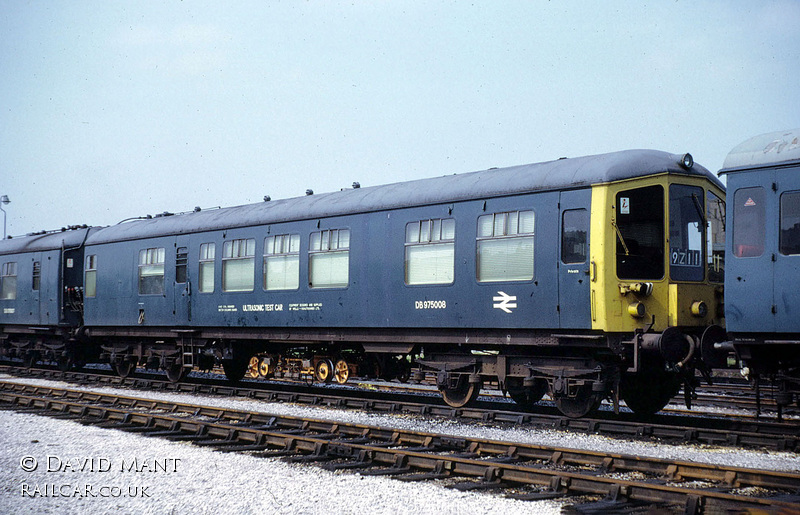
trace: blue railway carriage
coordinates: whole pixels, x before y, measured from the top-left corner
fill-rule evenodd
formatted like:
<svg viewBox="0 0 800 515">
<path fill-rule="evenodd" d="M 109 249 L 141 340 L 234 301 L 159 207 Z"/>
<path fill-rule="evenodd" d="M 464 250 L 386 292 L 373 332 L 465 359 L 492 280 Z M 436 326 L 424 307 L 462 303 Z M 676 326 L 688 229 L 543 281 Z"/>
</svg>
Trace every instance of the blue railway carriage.
<svg viewBox="0 0 800 515">
<path fill-rule="evenodd" d="M 399 373 L 412 356 L 423 369 L 434 372 L 446 403 L 459 407 L 475 399 L 483 381 L 494 380 L 522 406 L 537 402 L 547 391 L 565 415 L 580 416 L 592 411 L 603 398 L 622 399 L 635 411 L 649 414 L 662 408 L 684 382 L 688 394 L 696 366 L 713 357 L 714 344 L 723 340 L 721 301 L 723 273 L 724 188 L 716 178 L 686 155 L 634 150 L 331 193 L 179 215 L 165 214 L 102 228 L 81 228 L 0 241 L 0 338 L 4 354 L 23 357 L 28 363 L 51 358 L 64 368 L 90 360 L 106 359 L 124 376 L 140 363 L 166 370 L 169 377 L 179 381 L 188 370 L 220 360 L 231 380 L 243 377 L 252 356 L 297 357 L 295 362 L 346 375 L 353 360 L 368 368 Z"/>
<path fill-rule="evenodd" d="M 796 400 L 800 404 L 800 129 L 757 136 L 739 145 L 729 153 L 719 174 L 727 177 L 728 206 L 727 223 L 731 234 L 727 248 L 726 302 L 725 309 L 728 333 L 743 367 L 742 373 L 758 384 L 759 378 L 771 378 L 777 386 L 776 400 L 779 406 L 786 406 Z"/>
<path fill-rule="evenodd" d="M 82 325 L 84 276 L 84 241 L 95 229 L 84 226 L 71 226 L 60 231 L 39 233 L 17 238 L 10 238 L 0 241 L 0 353 L 6 357 L 21 358 L 29 365 L 41 359 L 58 363 L 59 367 L 66 370 L 76 363 L 96 360 L 96 356 L 83 344 L 79 329 Z"/>
<path fill-rule="evenodd" d="M 686 156 L 646 150 L 622 152 L 470 173 L 296 198 L 133 221 L 97 230 L 85 240 L 85 291 L 83 306 L 84 337 L 98 344 L 122 376 L 140 362 L 163 368 L 176 381 L 194 366 L 219 359 L 230 379 L 241 379 L 252 356 L 328 356 L 322 365 L 360 360 L 363 366 L 381 368 L 411 357 L 424 369 L 434 373 L 446 403 L 460 407 L 475 398 L 483 381 L 496 380 L 519 404 L 534 404 L 548 391 L 564 414 L 582 417 L 608 396 L 642 413 L 658 412 L 693 374 L 703 350 L 725 338 L 720 338 L 724 188 L 717 178 Z"/>
</svg>

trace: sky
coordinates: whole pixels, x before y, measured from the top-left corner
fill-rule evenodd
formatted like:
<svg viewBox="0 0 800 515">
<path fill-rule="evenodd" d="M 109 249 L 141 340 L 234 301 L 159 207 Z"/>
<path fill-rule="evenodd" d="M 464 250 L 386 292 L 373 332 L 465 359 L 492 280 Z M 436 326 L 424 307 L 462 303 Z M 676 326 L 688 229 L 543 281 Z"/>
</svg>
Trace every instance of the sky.
<svg viewBox="0 0 800 515">
<path fill-rule="evenodd" d="M 0 0 L 0 195 L 8 195 L 7 232 L 15 236 L 77 224 L 110 225 L 133 216 L 260 202 L 266 194 L 276 199 L 340 190 L 356 181 L 367 186 L 636 148 L 692 153 L 696 162 L 716 172 L 733 146 L 760 133 L 800 128 L 800 0 L 597 1 L 477 1 L 473 2 L 358 0 L 243 1 Z"/>
</svg>

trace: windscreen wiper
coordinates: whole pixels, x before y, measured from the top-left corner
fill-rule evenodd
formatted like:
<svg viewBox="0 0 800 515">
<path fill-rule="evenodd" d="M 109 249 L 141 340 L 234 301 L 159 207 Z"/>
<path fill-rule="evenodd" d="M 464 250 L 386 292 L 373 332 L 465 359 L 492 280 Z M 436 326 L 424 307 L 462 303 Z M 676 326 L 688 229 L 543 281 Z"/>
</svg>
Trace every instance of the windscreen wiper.
<svg viewBox="0 0 800 515">
<path fill-rule="evenodd" d="M 623 237 L 620 230 L 617 225 L 615 221 L 615 220 L 612 219 L 611 223 L 614 228 L 618 238 L 624 249 L 626 257 L 627 256 L 631 255 L 630 254 L 629 250 Z"/>
</svg>

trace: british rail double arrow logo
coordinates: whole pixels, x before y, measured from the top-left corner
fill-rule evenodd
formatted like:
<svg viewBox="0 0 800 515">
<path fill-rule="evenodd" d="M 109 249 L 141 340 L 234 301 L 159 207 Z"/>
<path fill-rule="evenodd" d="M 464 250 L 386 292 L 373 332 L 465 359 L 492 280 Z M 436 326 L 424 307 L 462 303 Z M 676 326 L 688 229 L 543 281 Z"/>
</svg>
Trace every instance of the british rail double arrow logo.
<svg viewBox="0 0 800 515">
<path fill-rule="evenodd" d="M 511 296 L 502 291 L 497 291 L 498 295 L 493 297 L 494 305 L 493 303 L 493 308 L 502 310 L 507 313 L 512 313 L 511 309 L 517 308 L 517 296 Z"/>
</svg>

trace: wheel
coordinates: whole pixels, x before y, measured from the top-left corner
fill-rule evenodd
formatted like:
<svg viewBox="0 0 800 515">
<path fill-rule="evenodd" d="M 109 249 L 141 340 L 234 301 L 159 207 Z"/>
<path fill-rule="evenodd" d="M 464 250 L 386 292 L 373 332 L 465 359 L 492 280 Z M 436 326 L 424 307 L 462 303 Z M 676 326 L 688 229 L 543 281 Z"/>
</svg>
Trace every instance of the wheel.
<svg viewBox="0 0 800 515">
<path fill-rule="evenodd" d="M 521 379 L 508 380 L 507 387 L 508 393 L 512 400 L 523 409 L 528 410 L 532 409 L 534 405 L 540 401 L 547 392 L 548 388 L 547 380 L 539 379 L 535 380 L 534 386 L 527 387 L 523 386 Z"/>
<path fill-rule="evenodd" d="M 39 361 L 39 356 L 37 351 L 28 351 L 23 358 L 23 366 L 26 368 L 31 368 Z"/>
<path fill-rule="evenodd" d="M 250 358 L 247 371 L 245 375 L 249 378 L 255 379 L 259 377 L 259 358 L 255 356 Z"/>
<path fill-rule="evenodd" d="M 167 377 L 171 382 L 175 383 L 179 382 L 183 379 L 188 375 L 189 369 L 185 367 L 180 363 L 174 363 L 166 368 L 165 370 Z"/>
<path fill-rule="evenodd" d="M 602 393 L 593 392 L 591 384 L 585 384 L 577 387 L 574 396 L 569 396 L 562 394 L 556 394 L 550 392 L 560 412 L 570 418 L 579 418 L 585 416 L 597 409 L 602 401 L 603 397 Z"/>
<path fill-rule="evenodd" d="M 69 355 L 62 355 L 57 358 L 56 362 L 58 370 L 62 372 L 68 372 L 72 367 L 74 362 L 73 358 Z"/>
<path fill-rule="evenodd" d="M 265 358 L 261 360 L 259 367 L 259 375 L 264 378 L 269 378 L 273 375 L 274 371 L 270 369 L 268 358 Z"/>
<path fill-rule="evenodd" d="M 124 378 L 128 377 L 131 373 L 136 367 L 136 361 L 128 359 L 124 359 L 120 361 L 113 364 L 113 368 L 120 377 Z"/>
<path fill-rule="evenodd" d="M 466 376 L 462 376 L 458 382 L 458 386 L 454 388 L 448 388 L 441 390 L 443 399 L 447 405 L 456 408 L 462 407 L 472 402 L 478 397 L 482 383 L 469 383 Z"/>
<path fill-rule="evenodd" d="M 408 382 L 411 376 L 411 364 L 405 357 L 401 356 L 392 359 L 391 363 L 392 375 L 391 379 L 396 379 L 403 383 Z"/>
<path fill-rule="evenodd" d="M 333 379 L 334 373 L 334 367 L 332 362 L 328 359 L 322 359 L 317 362 L 315 369 L 315 374 L 318 381 L 326 383 L 330 383 Z"/>
<path fill-rule="evenodd" d="M 641 374 L 623 374 L 620 383 L 620 396 L 627 406 L 638 415 L 647 416 L 652 415 L 664 408 L 680 389 L 681 383 L 680 378 L 671 374 L 650 372 L 645 375 Z"/>
<path fill-rule="evenodd" d="M 227 379 L 231 382 L 238 382 L 243 378 L 248 370 L 250 361 L 249 358 L 236 358 L 232 359 L 222 359 L 222 366 Z"/>
<path fill-rule="evenodd" d="M 411 365 L 403 359 L 399 365 L 400 368 L 397 375 L 397 379 L 402 383 L 406 383 L 410 380 L 411 374 Z"/>
<path fill-rule="evenodd" d="M 335 363 L 333 373 L 333 378 L 338 384 L 342 384 L 346 383 L 349 377 L 349 367 L 347 363 L 343 358 L 338 358 Z"/>
</svg>

